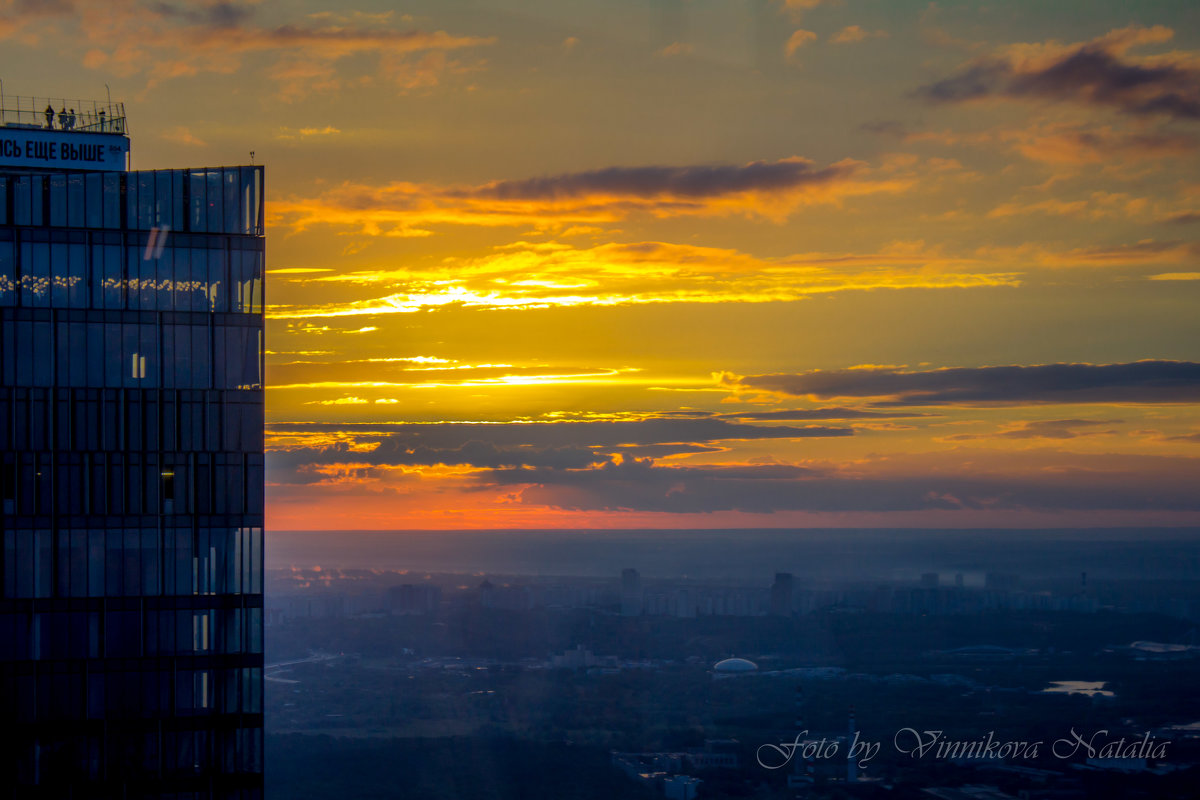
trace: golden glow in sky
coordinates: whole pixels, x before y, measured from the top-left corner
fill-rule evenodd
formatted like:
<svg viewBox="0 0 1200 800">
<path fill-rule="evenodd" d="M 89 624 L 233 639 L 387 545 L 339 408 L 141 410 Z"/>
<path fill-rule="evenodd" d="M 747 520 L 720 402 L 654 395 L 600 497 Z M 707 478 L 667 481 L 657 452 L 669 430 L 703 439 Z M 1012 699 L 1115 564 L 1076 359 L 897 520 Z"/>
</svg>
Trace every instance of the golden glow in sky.
<svg viewBox="0 0 1200 800">
<path fill-rule="evenodd" d="M 914 3 L 878 0 L 408 3 L 229 2 L 0 2 L 5 92 L 52 97 L 100 97 L 106 83 L 128 106 L 134 169 L 259 162 L 268 165 L 268 525 L 274 529 L 840 526 L 1057 526 L 1200 523 L 1200 70 L 1200 8 L 1188 3 Z"/>
</svg>

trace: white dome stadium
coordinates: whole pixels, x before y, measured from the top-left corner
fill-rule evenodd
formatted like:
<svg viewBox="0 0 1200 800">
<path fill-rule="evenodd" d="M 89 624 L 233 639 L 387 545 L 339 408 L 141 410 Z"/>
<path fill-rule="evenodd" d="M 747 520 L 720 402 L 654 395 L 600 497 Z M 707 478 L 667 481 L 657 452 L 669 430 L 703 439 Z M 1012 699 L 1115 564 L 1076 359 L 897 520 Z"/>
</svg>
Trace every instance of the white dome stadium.
<svg viewBox="0 0 1200 800">
<path fill-rule="evenodd" d="M 753 662 L 744 658 L 731 657 L 718 662 L 713 667 L 714 671 L 720 673 L 744 673 L 758 670 L 758 666 Z"/>
</svg>

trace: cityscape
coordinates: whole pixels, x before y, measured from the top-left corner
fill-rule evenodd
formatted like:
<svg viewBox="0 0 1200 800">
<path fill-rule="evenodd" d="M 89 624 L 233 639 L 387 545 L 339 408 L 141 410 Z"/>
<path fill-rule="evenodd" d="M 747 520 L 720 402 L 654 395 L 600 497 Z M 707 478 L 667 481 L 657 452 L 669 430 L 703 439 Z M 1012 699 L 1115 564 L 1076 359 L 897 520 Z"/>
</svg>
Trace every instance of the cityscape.
<svg viewBox="0 0 1200 800">
<path fill-rule="evenodd" d="M 891 570 L 911 577 L 871 576 L 872 567 L 834 579 L 804 551 L 822 549 L 819 533 L 738 531 L 729 540 L 775 537 L 804 572 L 765 573 L 755 580 L 702 575 L 665 574 L 654 531 L 604 543 L 630 559 L 659 554 L 655 578 L 629 567 L 605 576 L 571 540 L 581 534 L 512 533 L 514 550 L 533 540 L 545 556 L 525 555 L 527 569 L 573 557 L 576 576 L 438 571 L 467 551 L 489 566 L 481 535 L 461 534 L 441 552 L 418 540 L 440 534 L 390 534 L 417 540 L 393 550 L 425 553 L 408 568 L 358 567 L 330 533 L 279 534 L 279 548 L 266 572 L 266 710 L 274 723 L 267 752 L 296 771 L 286 788 L 294 796 L 319 796 L 331 761 L 360 764 L 364 789 L 384 794 L 389 772 L 362 760 L 398 761 L 427 796 L 489 795 L 680 797 L 876 797 L 1015 798 L 1192 796 L 1200 747 L 1195 694 L 1162 694 L 1157 686 L 1193 680 L 1200 665 L 1200 581 L 1147 578 L 1162 557 L 1184 560 L 1181 575 L 1195 569 L 1196 545 L 1145 538 L 1140 532 L 1111 533 L 1105 549 L 1076 553 L 1091 572 L 1064 576 L 1047 553 L 1022 555 L 1028 572 L 919 572 L 923 564 L 945 564 L 954 554 L 923 563 L 921 534 L 893 531 Z M 505 761 L 505 789 L 487 788 L 482 776 L 437 774 L 459 749 Z M 717 533 L 699 530 L 675 548 L 676 568 L 690 569 Z M 973 557 L 1005 564 L 1003 535 L 977 540 Z M 323 551 L 332 565 L 279 564 Z M 878 534 L 843 530 L 836 535 L 862 544 Z M 320 747 L 329 747 L 321 766 L 301 763 Z"/>
<path fill-rule="evenodd" d="M 1189 800 L 1200 796 L 1200 11 L 1192 2 L 924 0 L 405 0 L 0 0 L 0 721 L 0 798 L 70 800 L 384 800 L 885 800 Z"/>
</svg>

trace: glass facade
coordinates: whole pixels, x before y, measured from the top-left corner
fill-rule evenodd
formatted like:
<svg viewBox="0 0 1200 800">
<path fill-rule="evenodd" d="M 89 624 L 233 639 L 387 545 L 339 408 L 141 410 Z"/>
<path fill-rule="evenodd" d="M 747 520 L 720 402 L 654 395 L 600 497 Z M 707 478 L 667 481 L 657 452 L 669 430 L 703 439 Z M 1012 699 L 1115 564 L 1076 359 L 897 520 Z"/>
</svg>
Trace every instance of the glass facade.
<svg viewBox="0 0 1200 800">
<path fill-rule="evenodd" d="M 133 172 L 0 173 L 0 500 L 4 528 L 0 548 L 0 715 L 10 732 L 0 796 L 95 797 L 258 798 L 262 795 L 263 358 L 263 167 Z"/>
</svg>

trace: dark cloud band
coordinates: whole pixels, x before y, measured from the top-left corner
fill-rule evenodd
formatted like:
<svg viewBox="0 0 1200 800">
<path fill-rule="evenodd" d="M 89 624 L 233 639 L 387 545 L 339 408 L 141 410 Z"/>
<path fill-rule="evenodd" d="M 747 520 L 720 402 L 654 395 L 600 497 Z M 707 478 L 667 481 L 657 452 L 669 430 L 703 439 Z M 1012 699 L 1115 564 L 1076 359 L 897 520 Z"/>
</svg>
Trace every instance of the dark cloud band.
<svg viewBox="0 0 1200 800">
<path fill-rule="evenodd" d="M 712 451 L 711 442 L 760 439 L 790 439 L 852 436 L 851 428 L 815 426 L 800 427 L 740 424 L 710 417 L 697 419 L 675 418 L 628 421 L 599 421 L 489 424 L 464 423 L 402 424 L 380 432 L 349 433 L 356 446 L 343 442 L 324 447 L 297 447 L 275 450 L 267 456 L 270 479 L 278 483 L 309 483 L 321 480 L 320 466 L 339 464 L 364 464 L 374 466 L 468 466 L 491 469 L 545 468 L 555 470 L 571 470 L 612 463 L 616 453 L 659 456 Z"/>
<path fill-rule="evenodd" d="M 796 374 L 771 374 L 739 377 L 726 375 L 725 381 L 731 388 L 764 391 L 797 396 L 870 398 L 879 405 L 1095 403 L 1183 403 L 1200 401 L 1200 363 L 1173 361 L 1143 361 L 1102 365 L 1074 363 L 939 369 L 926 371 L 903 371 L 891 368 L 820 371 Z"/>
<path fill-rule="evenodd" d="M 1160 116 L 1181 120 L 1200 120 L 1200 71 L 1183 60 L 1172 62 L 1165 56 L 1149 66 L 1125 60 L 1100 42 L 1078 46 L 1041 68 L 1022 70 L 1006 59 L 989 59 L 971 64 L 955 74 L 919 89 L 918 94 L 933 102 L 955 103 L 995 97 L 1025 98 L 1075 102 L 1112 108 L 1133 116 Z"/>
<path fill-rule="evenodd" d="M 584 197 L 596 195 L 648 198 L 667 196 L 696 199 L 751 192 L 779 192 L 828 183 L 850 176 L 854 168 L 852 164 L 835 164 L 818 170 L 806 159 L 793 158 L 770 162 L 755 162 L 744 165 L 711 165 L 616 167 L 530 179 L 497 182 L 476 190 L 475 194 L 501 200 L 549 200 Z"/>
</svg>

